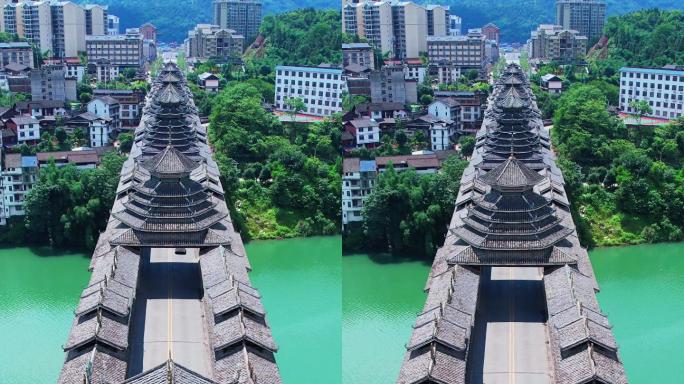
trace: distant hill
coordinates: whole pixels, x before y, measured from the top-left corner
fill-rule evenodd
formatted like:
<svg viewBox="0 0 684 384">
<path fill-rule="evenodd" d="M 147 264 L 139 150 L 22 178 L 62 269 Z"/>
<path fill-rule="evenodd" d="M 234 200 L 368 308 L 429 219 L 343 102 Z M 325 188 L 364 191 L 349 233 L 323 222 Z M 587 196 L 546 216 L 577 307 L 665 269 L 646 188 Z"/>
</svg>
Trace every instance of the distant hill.
<svg viewBox="0 0 684 384">
<path fill-rule="evenodd" d="M 497 24 L 502 30 L 502 41 L 507 42 L 525 42 L 529 37 L 530 33 L 539 23 L 555 23 L 555 0 L 414 0 L 417 4 L 428 3 L 451 5 L 452 13 L 463 17 L 464 29 L 480 27 L 489 22 Z M 156 25 L 159 29 L 161 40 L 167 42 L 173 41 L 182 42 L 195 24 L 211 22 L 211 0 L 158 0 L 142 2 L 138 0 L 80 0 L 84 3 L 97 3 L 110 5 L 110 13 L 121 17 L 122 28 L 139 26 L 148 21 Z M 640 9 L 656 7 L 666 9 L 684 9 L 683 0 L 607 0 L 607 11 L 609 15 L 622 14 Z M 273 14 L 304 7 L 339 9 L 341 2 L 337 0 L 264 0 L 264 14 Z"/>
<path fill-rule="evenodd" d="M 159 39 L 164 42 L 182 42 L 187 36 L 187 32 L 199 23 L 210 23 L 212 19 L 211 0 L 155 0 L 151 1 L 129 0 L 97 0 L 91 1 L 85 0 L 80 3 L 93 3 L 109 5 L 109 13 L 118 16 L 121 20 L 121 29 L 140 26 L 146 22 L 150 22 L 157 26 L 159 33 Z M 325 8 L 340 8 L 340 0 L 308 0 L 304 1 L 292 0 L 263 0 L 264 14 L 280 13 L 302 7 Z"/>
<path fill-rule="evenodd" d="M 529 37 L 532 30 L 542 23 L 555 23 L 555 0 L 448 0 L 444 1 L 434 0 L 430 3 L 442 3 L 450 6 L 451 12 L 463 18 L 463 28 L 464 32 L 469 28 L 480 27 L 491 21 L 502 29 L 501 38 L 503 42 L 525 42 Z M 656 7 L 666 9 L 684 9 L 684 2 L 680 0 L 607 0 L 607 12 L 609 16 L 626 13 L 640 9 Z"/>
</svg>

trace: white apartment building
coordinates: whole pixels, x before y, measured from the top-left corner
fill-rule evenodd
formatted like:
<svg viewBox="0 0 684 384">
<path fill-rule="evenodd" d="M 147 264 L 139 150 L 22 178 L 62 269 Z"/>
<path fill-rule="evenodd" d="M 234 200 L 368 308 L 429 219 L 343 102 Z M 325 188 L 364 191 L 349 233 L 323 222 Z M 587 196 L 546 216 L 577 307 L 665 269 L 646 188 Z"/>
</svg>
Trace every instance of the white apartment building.
<svg viewBox="0 0 684 384">
<path fill-rule="evenodd" d="M 144 63 L 143 48 L 143 42 L 142 35 L 133 30 L 123 35 L 86 36 L 86 49 L 89 60 L 94 60 L 103 59 L 107 60 L 113 65 L 121 67 L 140 67 Z"/>
<path fill-rule="evenodd" d="M 288 109 L 287 100 L 293 98 L 299 98 L 304 102 L 305 108 L 302 112 L 307 114 L 319 116 L 329 116 L 342 110 L 342 93 L 345 88 L 345 82 L 342 76 L 342 69 L 320 67 L 276 66 L 275 103 L 277 109 L 283 111 Z"/>
<path fill-rule="evenodd" d="M 669 119 L 676 119 L 684 114 L 684 67 L 670 65 L 660 68 L 624 67 L 620 69 L 620 99 L 619 104 L 621 112 L 632 113 L 637 112 L 629 105 L 633 101 L 646 101 L 652 107 L 652 114 L 647 116 L 658 118 Z"/>
<path fill-rule="evenodd" d="M 365 118 L 351 120 L 350 123 L 355 131 L 356 146 L 359 148 L 362 147 L 373 148 L 380 144 L 380 131 L 379 124 L 373 119 Z"/>
<path fill-rule="evenodd" d="M 105 120 L 110 122 L 110 126 L 113 130 L 117 130 L 121 128 L 120 111 L 120 103 L 112 97 L 108 96 L 99 96 L 92 100 L 87 105 L 87 111 L 92 114 Z"/>
<path fill-rule="evenodd" d="M 344 158 L 343 163 L 342 188 L 342 221 L 343 227 L 352 222 L 358 222 L 363 220 L 362 211 L 364 203 L 367 198 L 371 193 L 374 186 L 377 174 L 376 162 L 373 160 L 367 161 L 356 158 Z"/>
<path fill-rule="evenodd" d="M 109 124 L 105 119 L 97 117 L 99 118 L 92 120 L 89 126 L 89 130 L 88 134 L 91 148 L 102 147 L 108 145 L 109 141 Z"/>
<path fill-rule="evenodd" d="M 37 180 L 38 164 L 36 156 L 23 156 L 20 154 L 6 154 L 2 172 L 2 188 L 4 211 L 4 217 L 7 218 L 14 216 L 23 216 L 25 212 L 24 209 L 24 201 L 27 195 Z"/>
<path fill-rule="evenodd" d="M 44 52 L 50 51 L 52 56 L 60 58 L 73 57 L 86 50 L 85 35 L 100 35 L 105 34 L 106 6 L 92 5 L 82 6 L 70 1 L 31 1 L 11 2 L 3 0 L 0 5 L 3 9 L 2 20 L 2 31 L 24 38 Z"/>
<path fill-rule="evenodd" d="M 421 6 L 409 1 L 365 1 L 367 2 L 347 3 L 343 9 L 343 32 L 366 38 L 371 45 L 394 58 L 404 59 L 409 58 L 417 58 L 422 53 L 427 51 L 426 37 L 431 36 L 446 36 L 449 32 L 449 7 L 438 5 Z"/>
<path fill-rule="evenodd" d="M 7 126 L 15 132 L 17 136 L 17 140 L 19 144 L 40 140 L 40 130 L 39 121 L 32 116 L 24 115 L 21 115 L 10 118 L 7 123 Z"/>
<path fill-rule="evenodd" d="M 446 150 L 452 148 L 451 139 L 455 133 L 454 125 L 452 121 L 433 121 L 430 126 L 430 137 L 431 149 L 434 151 L 442 150 Z"/>
<path fill-rule="evenodd" d="M 464 36 L 436 36 L 428 37 L 426 41 L 427 47 L 428 59 L 431 64 L 450 64 L 456 66 L 472 68 L 479 68 L 484 64 L 486 56 L 485 53 L 485 39 L 483 35 L 476 32 L 472 32 Z"/>
</svg>

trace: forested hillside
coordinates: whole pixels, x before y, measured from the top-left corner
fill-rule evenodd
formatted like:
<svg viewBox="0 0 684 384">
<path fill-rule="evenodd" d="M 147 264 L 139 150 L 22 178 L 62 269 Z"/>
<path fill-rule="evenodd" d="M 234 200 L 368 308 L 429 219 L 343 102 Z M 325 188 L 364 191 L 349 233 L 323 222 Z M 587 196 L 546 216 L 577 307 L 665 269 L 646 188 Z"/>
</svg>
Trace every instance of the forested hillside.
<svg viewBox="0 0 684 384">
<path fill-rule="evenodd" d="M 198 23 L 210 23 L 212 19 L 211 0 L 182 0 L 148 1 L 142 2 L 134 0 L 81 0 L 82 3 L 95 3 L 108 5 L 110 13 L 120 17 L 122 30 L 129 27 L 137 27 L 146 22 L 151 22 L 159 28 L 159 40 L 166 42 L 182 42 L 187 36 L 188 30 Z M 341 3 L 330 0 L 308 0 L 304 2 L 295 0 L 263 0 L 263 7 L 264 15 L 280 13 L 302 7 L 325 8 L 339 8 Z"/>
<path fill-rule="evenodd" d="M 649 9 L 620 16 L 610 17 L 606 22 L 605 33 L 608 42 L 591 53 L 594 60 L 609 60 L 616 66 L 626 64 L 626 65 L 661 66 L 668 64 L 675 64 L 684 65 L 684 15 L 683 11 L 665 11 L 657 9 Z"/>
<path fill-rule="evenodd" d="M 545 116 L 554 118 L 552 136 L 566 183 L 566 189 L 574 208 L 575 222 L 585 245 L 618 245 L 682 240 L 684 227 L 684 118 L 661 126 L 642 125 L 639 117 L 629 126 L 607 111 L 608 104 L 615 106 L 618 101 L 618 69 L 624 65 L 661 66 L 667 64 L 684 64 L 684 13 L 680 11 L 663 11 L 651 9 L 609 18 L 605 28 L 607 40 L 591 54 L 589 72 L 577 71 L 573 67 L 562 68 L 551 65 L 543 68 L 532 78 L 535 84 L 542 73 L 552 72 L 561 74 L 571 89 L 559 96 L 550 96 L 536 89 L 538 96 L 537 101 Z"/>
<path fill-rule="evenodd" d="M 475 0 L 446 0 L 444 4 L 450 5 L 452 13 L 462 17 L 464 31 L 468 28 L 480 27 L 489 22 L 497 24 L 502 30 L 501 38 L 505 42 L 525 42 L 529 37 L 531 32 L 539 23 L 555 23 L 555 0 L 493 0 L 489 1 Z M 607 11 L 608 15 L 622 14 L 641 9 L 655 7 L 666 9 L 682 8 L 684 6 L 681 0 L 607 0 Z M 441 1 L 434 1 L 431 3 L 442 3 Z"/>
</svg>

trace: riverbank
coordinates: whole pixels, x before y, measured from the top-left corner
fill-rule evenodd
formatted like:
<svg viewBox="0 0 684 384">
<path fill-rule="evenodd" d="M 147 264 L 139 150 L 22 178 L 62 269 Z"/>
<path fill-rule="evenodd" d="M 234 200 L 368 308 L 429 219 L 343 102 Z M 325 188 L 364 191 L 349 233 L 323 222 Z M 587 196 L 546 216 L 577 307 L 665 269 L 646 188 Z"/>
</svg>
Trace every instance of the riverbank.
<svg viewBox="0 0 684 384">
<path fill-rule="evenodd" d="M 340 382 L 341 257 L 341 236 L 290 239 L 278 241 L 253 241 L 246 245 L 253 271 L 250 276 L 255 287 L 259 289 L 276 342 L 280 349 L 276 356 L 284 383 L 290 384 L 322 382 L 336 384 Z M 47 248 L 24 248 L 0 248 L 0 332 L 2 336 L 0 384 L 55 383 L 64 358 L 61 347 L 66 340 L 80 293 L 88 281 L 89 253 L 56 253 Z"/>
</svg>

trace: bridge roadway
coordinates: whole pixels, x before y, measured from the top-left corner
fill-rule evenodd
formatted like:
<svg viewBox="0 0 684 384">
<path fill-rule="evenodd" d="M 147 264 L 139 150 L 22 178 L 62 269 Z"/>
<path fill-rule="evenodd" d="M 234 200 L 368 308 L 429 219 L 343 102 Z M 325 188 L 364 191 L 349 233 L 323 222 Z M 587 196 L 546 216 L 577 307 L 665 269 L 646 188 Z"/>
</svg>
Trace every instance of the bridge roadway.
<svg viewBox="0 0 684 384">
<path fill-rule="evenodd" d="M 541 268 L 519 267 L 492 267 L 483 269 L 479 294 L 479 306 L 477 310 L 467 366 L 470 384 L 551 384 L 547 329 L 546 328 L 546 312 Z"/>
<path fill-rule="evenodd" d="M 209 343 L 201 300 L 202 294 L 202 285 L 198 259 L 198 250 L 189 248 L 186 255 L 176 255 L 174 248 L 154 248 L 143 251 L 138 290 L 131 323 L 131 357 L 129 363 L 129 377 L 144 372 L 165 362 L 171 356 L 174 361 L 206 377 L 213 377 Z"/>
</svg>

